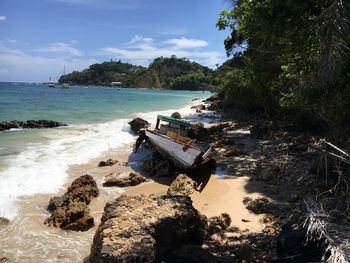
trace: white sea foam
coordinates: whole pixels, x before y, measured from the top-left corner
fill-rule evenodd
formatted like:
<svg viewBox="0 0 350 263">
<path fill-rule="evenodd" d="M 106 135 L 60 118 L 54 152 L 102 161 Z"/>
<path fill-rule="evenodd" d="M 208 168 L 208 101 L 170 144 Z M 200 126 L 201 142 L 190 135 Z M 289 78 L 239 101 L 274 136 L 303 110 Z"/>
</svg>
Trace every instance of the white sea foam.
<svg viewBox="0 0 350 263">
<path fill-rule="evenodd" d="M 129 133 L 130 129 L 128 123 L 129 119 L 117 119 L 119 120 L 96 124 L 76 125 L 60 128 L 47 130 L 43 130 L 41 135 L 45 138 L 46 143 L 35 144 L 30 145 L 24 150 L 15 156 L 10 156 L 6 161 L 7 169 L 0 174 L 0 216 L 11 218 L 15 217 L 18 211 L 16 204 L 16 199 L 26 196 L 41 193 L 55 193 L 63 186 L 67 179 L 67 172 L 70 165 L 87 163 L 90 159 L 97 157 L 104 152 L 114 148 L 129 146 L 134 142 L 135 137 Z M 145 119 L 154 125 L 155 123 L 157 114 L 170 115 L 175 111 L 180 112 L 183 117 L 195 112 L 188 105 L 182 109 L 139 113 L 135 113 L 134 115 Z"/>
<path fill-rule="evenodd" d="M 17 211 L 15 204 L 16 199 L 20 197 L 40 193 L 53 193 L 58 191 L 66 181 L 68 166 L 76 164 L 82 164 L 108 150 L 113 148 L 122 147 L 130 144 L 134 141 L 134 137 L 128 132 L 128 127 L 127 120 L 123 119 L 104 123 L 74 126 L 61 129 L 44 130 L 43 133 L 48 142 L 44 144 L 31 145 L 16 156 L 11 156 L 6 162 L 8 168 L 0 174 L 0 215 L 8 218 L 12 218 L 16 215 Z"/>
</svg>

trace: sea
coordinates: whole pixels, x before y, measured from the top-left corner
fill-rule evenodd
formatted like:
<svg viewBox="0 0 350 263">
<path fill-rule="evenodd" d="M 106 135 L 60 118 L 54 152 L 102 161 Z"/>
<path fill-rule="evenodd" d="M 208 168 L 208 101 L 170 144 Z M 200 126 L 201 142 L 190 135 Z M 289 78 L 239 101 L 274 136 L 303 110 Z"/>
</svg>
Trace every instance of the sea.
<svg viewBox="0 0 350 263">
<path fill-rule="evenodd" d="M 117 88 L 86 86 L 71 86 L 69 90 L 58 87 L 50 88 L 45 84 L 23 83 L 0 83 L 0 122 L 14 120 L 36 120 L 43 119 L 64 122 L 69 126 L 49 129 L 13 129 L 8 131 L 0 132 L 0 217 L 8 218 L 12 222 L 18 222 L 19 226 L 12 225 L 7 230 L 2 230 L 0 225 L 0 253 L 13 255 L 15 261 L 28 262 L 71 262 L 57 256 L 54 261 L 41 254 L 46 250 L 44 240 L 50 235 L 58 240 L 53 246 L 58 246 L 67 241 L 67 249 L 71 248 L 70 239 L 73 243 L 74 238 L 65 238 L 64 235 L 80 235 L 78 234 L 62 234 L 62 230 L 54 237 L 56 232 L 48 232 L 47 227 L 30 232 L 26 227 L 25 221 L 18 219 L 26 217 L 25 213 L 32 213 L 23 206 L 26 199 L 41 194 L 56 194 L 69 180 L 68 170 L 71 166 L 83 164 L 109 151 L 129 147 L 135 142 L 136 137 L 130 132 L 129 121 L 136 117 L 141 117 L 151 122 L 155 122 L 157 114 L 169 114 L 180 109 L 190 112 L 190 106 L 200 99 L 204 99 L 210 96 L 211 92 L 193 91 L 157 90 L 126 88 Z M 33 241 L 37 239 L 37 250 L 33 249 Z M 13 236 L 18 234 L 18 239 Z"/>
</svg>

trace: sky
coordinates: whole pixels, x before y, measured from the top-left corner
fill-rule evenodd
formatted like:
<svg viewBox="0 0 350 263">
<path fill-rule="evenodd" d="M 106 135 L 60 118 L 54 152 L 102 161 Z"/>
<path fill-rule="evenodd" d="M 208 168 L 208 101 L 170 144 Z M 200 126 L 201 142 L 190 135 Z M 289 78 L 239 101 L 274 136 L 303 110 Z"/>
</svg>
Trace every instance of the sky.
<svg viewBox="0 0 350 263">
<path fill-rule="evenodd" d="M 95 0 L 0 0 L 0 81 L 45 82 L 51 78 L 55 81 L 64 73 L 85 69 L 90 65 L 113 59 L 138 65 L 147 66 L 157 57 L 162 56 L 167 57 L 174 55 L 187 58 L 209 67 L 213 68 L 227 60 L 223 42 L 228 32 L 218 30 L 215 25 L 221 10 L 230 8 L 229 0 Z"/>
</svg>

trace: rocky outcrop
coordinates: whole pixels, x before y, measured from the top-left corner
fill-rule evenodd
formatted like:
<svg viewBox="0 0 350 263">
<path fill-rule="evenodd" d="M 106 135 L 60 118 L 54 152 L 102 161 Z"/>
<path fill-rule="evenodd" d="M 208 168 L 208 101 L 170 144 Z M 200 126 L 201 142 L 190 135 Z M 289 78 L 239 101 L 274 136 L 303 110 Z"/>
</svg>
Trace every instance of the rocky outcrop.
<svg viewBox="0 0 350 263">
<path fill-rule="evenodd" d="M 190 195 L 194 193 L 195 189 L 195 183 L 191 178 L 184 174 L 181 174 L 176 177 L 176 178 L 171 184 L 168 189 L 167 194 L 172 195 Z"/>
<path fill-rule="evenodd" d="M 84 175 L 75 180 L 67 190 L 67 191 L 63 196 L 59 197 L 52 197 L 49 202 L 48 209 L 51 213 L 50 217 L 46 219 L 44 223 L 50 226 L 59 227 L 67 230 L 82 231 L 86 231 L 91 228 L 94 224 L 94 219 L 89 214 L 90 210 L 88 206 L 92 198 L 98 197 L 99 192 L 97 185 L 92 176 L 88 175 Z"/>
<path fill-rule="evenodd" d="M 91 249 L 91 253 L 90 258 L 91 262 L 160 262 L 168 258 L 174 251 L 187 244 L 201 244 L 207 235 L 207 224 L 204 216 L 201 216 L 193 206 L 190 198 L 186 196 L 171 196 L 167 195 L 158 197 L 153 195 L 129 196 L 122 195 L 113 202 L 106 204 L 103 215 L 101 219 L 101 223 L 96 231 Z"/>
<path fill-rule="evenodd" d="M 60 122 L 49 120 L 32 120 L 22 121 L 14 120 L 12 121 L 4 122 L 0 122 L 0 131 L 11 130 L 9 129 L 20 128 L 51 128 L 63 126 L 68 126 L 67 124 Z"/>
<path fill-rule="evenodd" d="M 150 123 L 143 119 L 139 118 L 136 118 L 134 119 L 130 122 L 129 123 L 131 129 L 135 134 L 139 134 L 138 133 L 141 128 L 145 128 L 149 126 L 150 124 Z"/>
<path fill-rule="evenodd" d="M 107 176 L 104 183 L 103 182 L 103 186 L 108 187 L 113 186 L 122 187 L 135 186 L 142 183 L 146 181 L 146 179 L 145 177 L 140 175 L 141 174 L 131 172 L 127 177 L 120 177 L 120 174 L 117 174 L 113 173 Z"/>
<path fill-rule="evenodd" d="M 113 159 L 109 159 L 105 161 L 101 161 L 98 165 L 99 167 L 112 166 L 117 163 L 118 163 L 118 160 Z"/>
<path fill-rule="evenodd" d="M 150 70 L 144 73 L 135 84 L 135 87 L 139 88 L 154 89 L 154 88 L 157 89 L 161 88 L 161 83 L 158 74 L 155 70 Z"/>
</svg>

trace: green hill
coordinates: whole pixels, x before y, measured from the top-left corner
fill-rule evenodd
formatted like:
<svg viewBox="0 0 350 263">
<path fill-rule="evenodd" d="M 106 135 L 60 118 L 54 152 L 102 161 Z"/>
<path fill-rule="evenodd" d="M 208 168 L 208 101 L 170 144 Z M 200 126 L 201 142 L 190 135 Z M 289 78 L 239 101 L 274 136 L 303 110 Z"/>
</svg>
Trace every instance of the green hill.
<svg viewBox="0 0 350 263">
<path fill-rule="evenodd" d="M 214 72 L 210 68 L 203 66 L 195 62 L 192 62 L 185 58 L 178 58 L 174 55 L 169 58 L 160 57 L 155 59 L 147 68 L 126 63 L 110 61 L 92 65 L 87 69 L 80 72 L 76 71 L 69 74 L 63 75 L 59 78 L 59 83 L 69 83 L 79 85 L 89 85 L 106 86 L 119 85 L 125 87 L 152 88 L 185 89 L 193 90 L 210 89 Z"/>
</svg>

